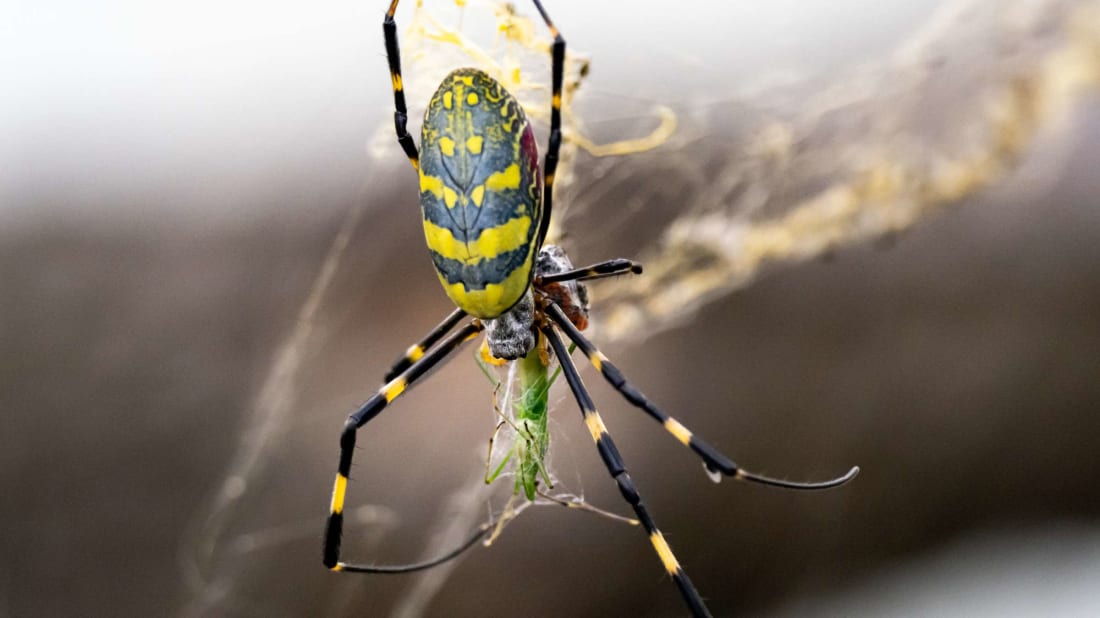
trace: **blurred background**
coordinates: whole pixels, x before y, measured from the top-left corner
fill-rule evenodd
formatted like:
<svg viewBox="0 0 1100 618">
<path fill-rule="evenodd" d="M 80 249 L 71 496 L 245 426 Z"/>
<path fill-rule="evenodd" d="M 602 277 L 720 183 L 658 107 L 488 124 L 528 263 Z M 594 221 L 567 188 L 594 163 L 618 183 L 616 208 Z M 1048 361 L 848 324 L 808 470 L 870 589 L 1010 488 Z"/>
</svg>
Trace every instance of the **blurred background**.
<svg viewBox="0 0 1100 618">
<path fill-rule="evenodd" d="M 715 615 L 1094 615 L 1100 581 L 1100 177 L 1100 4 L 1093 0 L 785 1 L 776 2 L 546 3 L 570 46 L 567 160 L 555 206 L 557 236 L 578 264 L 625 255 L 645 262 L 644 276 L 593 286 L 593 339 L 656 402 L 750 470 L 789 479 L 822 481 L 860 464 L 858 479 L 829 493 L 800 493 L 707 479 L 694 458 L 587 369 L 583 374 L 653 515 Z M 380 27 L 385 5 L 372 3 L 14 3 L 0 21 L 0 411 L 0 616 L 114 615 L 261 616 L 683 615 L 683 604 L 639 529 L 555 506 L 527 509 L 493 545 L 416 576 L 336 576 L 320 567 L 320 541 L 344 417 L 375 390 L 392 360 L 450 310 L 422 245 L 414 175 L 392 136 L 392 102 Z M 471 346 L 360 433 L 345 542 L 347 559 L 412 562 L 498 511 L 510 481 L 489 498 L 478 488 L 493 427 L 492 388 L 473 362 Z M 523 2 L 513 16 L 490 3 L 430 0 L 397 12 L 414 125 L 440 78 L 451 68 L 475 63 L 509 79 L 545 139 L 546 31 Z M 564 388 L 551 393 L 552 468 L 568 490 L 605 509 L 627 513 Z"/>
</svg>

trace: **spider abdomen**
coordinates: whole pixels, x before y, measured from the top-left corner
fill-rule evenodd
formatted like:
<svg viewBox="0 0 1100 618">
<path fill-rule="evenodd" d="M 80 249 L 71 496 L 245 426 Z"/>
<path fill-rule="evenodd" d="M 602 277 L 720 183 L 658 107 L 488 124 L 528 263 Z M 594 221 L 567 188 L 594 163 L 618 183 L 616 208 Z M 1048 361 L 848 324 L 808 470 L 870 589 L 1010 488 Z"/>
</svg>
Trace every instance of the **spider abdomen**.
<svg viewBox="0 0 1100 618">
<path fill-rule="evenodd" d="M 521 299 L 530 282 L 537 234 L 541 215 L 541 184 L 537 147 L 531 126 L 518 102 L 495 80 L 480 70 L 468 68 L 455 70 L 445 78 L 428 104 L 423 125 L 420 164 L 420 198 L 426 242 L 439 278 L 448 296 L 456 305 L 475 317 L 490 319 L 501 315 Z"/>
</svg>

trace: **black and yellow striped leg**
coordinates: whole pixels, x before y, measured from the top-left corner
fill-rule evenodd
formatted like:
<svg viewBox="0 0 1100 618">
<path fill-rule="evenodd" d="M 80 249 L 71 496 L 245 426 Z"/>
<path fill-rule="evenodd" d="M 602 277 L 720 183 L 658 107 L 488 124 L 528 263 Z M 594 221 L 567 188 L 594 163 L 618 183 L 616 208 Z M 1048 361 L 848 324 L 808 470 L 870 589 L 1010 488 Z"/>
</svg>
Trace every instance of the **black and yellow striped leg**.
<svg viewBox="0 0 1100 618">
<path fill-rule="evenodd" d="M 812 483 L 795 482 L 772 478 L 746 471 L 707 443 L 693 434 L 687 427 L 658 408 L 640 391 L 626 380 L 620 371 L 569 320 L 560 308 L 551 303 L 546 311 L 552 319 L 589 359 L 592 364 L 604 377 L 617 390 L 631 403 L 645 412 L 660 423 L 676 439 L 693 450 L 703 461 L 708 471 L 714 474 L 721 474 L 739 479 L 791 489 L 808 490 L 826 489 L 843 484 L 855 477 L 859 471 L 858 466 L 851 468 L 845 475 L 825 481 Z"/>
<path fill-rule="evenodd" d="M 348 564 L 339 560 L 345 498 L 355 447 L 357 430 L 375 417 L 419 378 L 450 355 L 464 343 L 474 338 L 484 327 L 480 321 L 474 320 L 451 335 L 394 379 L 390 381 L 348 418 L 340 438 L 340 456 L 324 538 L 323 564 L 331 570 L 376 573 L 402 573 L 428 568 L 455 557 L 472 545 L 490 529 L 491 525 L 482 526 L 463 544 L 454 550 L 438 558 L 418 564 L 387 566 Z"/>
<path fill-rule="evenodd" d="M 383 26 L 386 50 L 394 95 L 395 105 L 395 113 L 394 117 L 396 134 L 399 142 L 414 168 L 419 169 L 419 153 L 412 137 L 407 130 L 408 112 L 404 95 L 399 46 L 394 16 L 399 0 L 392 0 L 385 17 Z"/>
<path fill-rule="evenodd" d="M 703 600 L 678 562 L 674 554 L 645 507 L 639 495 L 616 447 L 590 397 L 563 343 L 550 325 L 542 327 L 542 331 L 553 349 L 568 383 L 580 407 L 584 421 L 592 436 L 602 459 L 624 498 L 632 507 L 647 533 L 666 571 L 673 579 L 694 616 L 711 616 Z"/>
<path fill-rule="evenodd" d="M 617 276 L 629 273 L 634 274 L 641 274 L 643 269 L 641 264 L 624 258 L 617 258 L 585 267 L 548 275 L 543 275 L 536 278 L 536 285 L 568 281 L 587 281 L 606 277 Z"/>
<path fill-rule="evenodd" d="M 384 382 L 389 382 L 399 374 L 407 369 L 414 362 L 420 359 L 432 345 L 433 345 L 455 326 L 461 319 L 467 315 L 462 309 L 456 309 L 421 340 L 407 349 L 402 357 L 397 360 L 385 375 Z"/>
<path fill-rule="evenodd" d="M 565 41 L 550 19 L 539 0 L 532 0 L 553 37 L 552 52 L 552 92 L 549 143 L 545 157 L 543 169 L 544 177 L 543 210 L 537 241 L 536 248 L 541 247 L 548 231 L 552 210 L 552 189 L 559 156 L 562 137 L 561 132 L 561 116 L 562 94 L 565 48 Z"/>
</svg>

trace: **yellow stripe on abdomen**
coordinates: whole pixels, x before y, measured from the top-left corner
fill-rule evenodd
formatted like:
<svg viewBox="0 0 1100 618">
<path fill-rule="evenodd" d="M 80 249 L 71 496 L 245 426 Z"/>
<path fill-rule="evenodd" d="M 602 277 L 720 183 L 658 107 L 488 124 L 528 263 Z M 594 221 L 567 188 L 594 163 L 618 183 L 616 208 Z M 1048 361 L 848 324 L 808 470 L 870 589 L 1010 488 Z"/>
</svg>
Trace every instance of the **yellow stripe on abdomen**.
<svg viewBox="0 0 1100 618">
<path fill-rule="evenodd" d="M 491 228 L 484 229 L 473 243 L 473 252 L 479 259 L 491 259 L 503 254 L 520 248 L 528 244 L 528 235 L 531 225 L 531 219 L 527 216 L 517 216 L 502 224 Z"/>
<path fill-rule="evenodd" d="M 423 220 L 426 242 L 431 249 L 443 257 L 472 265 L 481 261 L 495 258 L 503 254 L 523 247 L 529 242 L 528 235 L 531 225 L 530 217 L 520 216 L 511 219 L 500 225 L 482 230 L 480 235 L 471 242 L 464 242 L 455 238 L 451 230 L 437 225 L 428 219 Z"/>
<path fill-rule="evenodd" d="M 495 191 L 513 190 L 519 188 L 521 176 L 519 166 L 513 163 L 502 171 L 492 173 L 486 180 L 485 184 L 488 190 Z"/>
<path fill-rule="evenodd" d="M 420 177 L 420 192 L 429 192 L 437 199 L 441 199 L 443 195 L 444 182 L 442 178 L 425 174 L 421 170 Z"/>
<path fill-rule="evenodd" d="M 437 275 L 446 293 L 456 305 L 472 316 L 484 319 L 492 319 L 498 317 L 518 301 L 526 289 L 529 282 L 530 268 L 530 261 L 526 261 L 524 265 L 514 270 L 500 283 L 488 284 L 482 289 L 467 290 L 462 281 L 450 285 L 444 276 L 437 271 Z"/>
</svg>

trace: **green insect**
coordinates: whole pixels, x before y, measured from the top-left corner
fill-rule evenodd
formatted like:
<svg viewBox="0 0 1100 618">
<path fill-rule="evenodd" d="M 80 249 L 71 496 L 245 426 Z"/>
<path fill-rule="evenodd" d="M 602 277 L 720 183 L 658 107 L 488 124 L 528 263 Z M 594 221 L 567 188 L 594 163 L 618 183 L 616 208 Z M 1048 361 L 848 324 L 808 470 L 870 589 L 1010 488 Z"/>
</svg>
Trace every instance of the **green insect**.
<svg viewBox="0 0 1100 618">
<path fill-rule="evenodd" d="M 514 419 L 497 410 L 502 418 L 490 440 L 485 479 L 486 485 L 494 482 L 513 458 L 517 459 L 514 494 L 523 493 L 527 500 L 534 501 L 539 493 L 539 483 L 552 486 L 550 475 L 545 464 L 549 446 L 547 406 L 549 389 L 560 373 L 560 368 L 549 378 L 547 368 L 538 354 L 530 354 L 516 361 L 516 390 L 519 394 L 513 398 L 512 394 L 506 391 L 505 397 L 509 397 Z M 517 438 L 515 444 L 509 449 L 495 469 L 490 469 L 494 443 L 500 430 L 506 425 L 510 425 Z M 477 361 L 496 389 L 494 398 L 502 385 L 490 372 L 487 360 L 478 357 Z"/>
<path fill-rule="evenodd" d="M 706 617 L 710 613 L 650 515 L 558 332 L 564 334 L 626 399 L 661 424 L 671 436 L 695 452 L 715 481 L 722 476 L 792 489 L 822 489 L 844 484 L 858 473 L 857 467 L 840 477 L 820 483 L 797 483 L 761 476 L 742 469 L 651 402 L 580 332 L 587 327 L 588 298 L 583 282 L 613 276 L 641 273 L 641 266 L 627 259 L 615 259 L 576 269 L 560 247 L 544 244 L 552 210 L 553 184 L 561 143 L 561 111 L 565 42 L 538 0 L 532 0 L 553 37 L 550 140 L 541 169 L 534 134 L 522 106 L 496 80 L 476 69 L 459 69 L 446 76 L 428 105 L 422 129 L 421 153 L 407 130 L 407 113 L 394 15 L 399 0 L 392 0 L 383 24 L 395 104 L 395 128 L 399 143 L 419 175 L 421 209 L 427 246 L 441 284 L 457 308 L 392 366 L 380 390 L 349 416 L 340 437 L 340 456 L 324 538 L 323 563 L 334 572 L 401 573 L 429 568 L 456 557 L 490 532 L 491 524 L 482 525 L 462 544 L 436 559 L 414 564 L 386 566 L 348 563 L 340 560 L 344 504 L 358 429 L 370 421 L 417 380 L 467 342 L 485 331 L 484 357 L 498 363 L 519 362 L 521 443 L 513 453 L 518 458 L 515 491 L 534 501 L 540 480 L 550 482 L 545 470 L 547 391 L 554 378 L 547 371 L 554 357 L 566 379 L 601 458 L 693 615 Z"/>
</svg>

